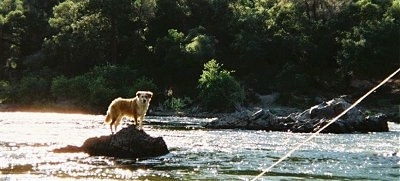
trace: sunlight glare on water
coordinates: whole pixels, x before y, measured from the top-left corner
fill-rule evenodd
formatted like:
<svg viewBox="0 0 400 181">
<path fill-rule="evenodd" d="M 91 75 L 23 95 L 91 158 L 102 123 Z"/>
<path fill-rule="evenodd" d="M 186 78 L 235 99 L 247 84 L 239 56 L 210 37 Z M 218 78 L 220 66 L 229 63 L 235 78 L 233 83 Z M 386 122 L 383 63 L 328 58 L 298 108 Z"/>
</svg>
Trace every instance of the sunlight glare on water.
<svg viewBox="0 0 400 181">
<path fill-rule="evenodd" d="M 104 118 L 102 115 L 97 116 L 93 115 L 75 114 L 45 113 L 36 113 L 15 112 L 11 113 L 2 113 L 2 117 L 0 119 L 1 126 L 0 131 L 8 134 L 2 135 L 2 141 L 10 140 L 17 142 L 49 143 L 54 142 L 68 144 L 80 144 L 87 138 L 82 136 L 86 135 L 91 136 L 98 136 L 105 133 L 103 132 L 99 132 L 96 128 L 101 125 Z M 83 127 L 86 130 L 82 130 Z"/>
<path fill-rule="evenodd" d="M 22 180 L 99 179 L 116 180 L 120 179 L 159 180 L 249 180 L 282 156 L 297 144 L 307 138 L 310 134 L 240 130 L 213 130 L 205 129 L 200 125 L 213 119 L 206 119 L 175 117 L 145 117 L 148 122 L 143 129 L 153 137 L 163 137 L 170 151 L 167 155 L 153 158 L 134 160 L 96 156 L 91 157 L 83 153 L 52 153 L 52 149 L 70 145 L 80 146 L 87 138 L 110 134 L 109 126 L 104 124 L 104 115 L 95 115 L 73 114 L 8 112 L 0 114 L 0 180 Z M 389 123 L 391 132 L 363 134 L 320 134 L 263 177 L 264 180 L 394 180 L 400 178 L 400 124 Z M 126 122 L 120 128 L 126 126 Z"/>
</svg>

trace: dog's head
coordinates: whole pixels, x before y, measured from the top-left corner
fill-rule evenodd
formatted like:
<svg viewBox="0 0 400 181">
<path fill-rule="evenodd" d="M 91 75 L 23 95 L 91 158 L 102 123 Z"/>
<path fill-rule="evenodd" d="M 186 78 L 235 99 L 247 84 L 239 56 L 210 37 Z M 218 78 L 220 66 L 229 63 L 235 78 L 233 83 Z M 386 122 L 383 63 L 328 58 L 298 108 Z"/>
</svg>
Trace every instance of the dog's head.
<svg viewBox="0 0 400 181">
<path fill-rule="evenodd" d="M 136 96 L 139 100 L 139 102 L 144 104 L 149 103 L 153 95 L 153 93 L 149 91 L 137 91 Z"/>
</svg>

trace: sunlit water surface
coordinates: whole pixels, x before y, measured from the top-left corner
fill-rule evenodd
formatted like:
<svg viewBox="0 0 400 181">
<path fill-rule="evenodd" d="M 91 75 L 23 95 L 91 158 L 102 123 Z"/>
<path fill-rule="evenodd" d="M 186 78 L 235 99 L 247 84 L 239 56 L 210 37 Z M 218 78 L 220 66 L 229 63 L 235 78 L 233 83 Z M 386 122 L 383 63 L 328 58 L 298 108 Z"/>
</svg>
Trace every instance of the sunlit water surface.
<svg viewBox="0 0 400 181">
<path fill-rule="evenodd" d="M 144 126 L 144 130 L 153 137 L 163 137 L 170 151 L 167 155 L 160 157 L 136 160 L 119 159 L 99 156 L 91 157 L 83 153 L 52 153 L 53 149 L 69 145 L 75 145 L 79 146 L 89 137 L 108 135 L 110 131 L 108 126 L 103 124 L 104 115 L 89 115 L 73 114 L 5 112 L 0 114 L 0 180 L 70 180 L 74 179 L 95 180 L 99 179 L 116 180 L 124 179 L 143 180 L 250 180 L 285 154 L 298 143 L 306 139 L 311 134 L 238 130 L 211 130 L 203 128 L 201 124 L 212 120 L 181 117 L 146 117 L 148 123 Z M 262 180 L 400 180 L 400 125 L 390 123 L 390 132 L 363 134 L 320 134 L 308 144 L 292 154 L 287 160 L 273 168 L 272 171 L 263 176 Z"/>
</svg>

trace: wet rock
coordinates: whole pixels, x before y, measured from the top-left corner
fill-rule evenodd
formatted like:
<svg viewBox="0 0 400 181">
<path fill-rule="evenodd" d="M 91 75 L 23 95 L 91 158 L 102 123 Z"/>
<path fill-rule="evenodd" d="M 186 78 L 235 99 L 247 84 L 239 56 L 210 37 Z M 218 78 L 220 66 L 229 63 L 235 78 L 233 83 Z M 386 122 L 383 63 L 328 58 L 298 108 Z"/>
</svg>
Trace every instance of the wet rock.
<svg viewBox="0 0 400 181">
<path fill-rule="evenodd" d="M 169 153 L 169 151 L 162 137 L 153 138 L 143 131 L 138 129 L 133 125 L 128 127 L 121 130 L 114 135 L 88 138 L 81 147 L 78 147 L 69 145 L 66 147 L 53 150 L 55 152 L 69 152 L 73 151 L 78 152 L 83 152 L 87 153 L 92 156 L 106 156 L 122 158 L 140 158 L 160 156 Z"/>
<path fill-rule="evenodd" d="M 90 155 L 95 156 L 109 156 L 123 158 L 138 158 L 160 156 L 169 153 L 168 149 L 162 137 L 155 138 L 151 137 L 143 131 L 138 130 L 132 125 L 128 127 L 121 130 L 114 135 L 97 137 L 87 139 L 82 146 L 83 150 Z"/>
<path fill-rule="evenodd" d="M 371 116 L 367 116 L 366 119 L 366 124 L 362 124 L 358 125 L 360 126 L 359 130 L 364 130 L 364 132 L 370 131 L 368 132 L 377 132 L 382 130 L 385 131 L 389 131 L 387 122 L 392 120 L 386 115 L 381 113 L 379 113 Z"/>
<path fill-rule="evenodd" d="M 204 127 L 218 129 L 250 129 L 276 131 L 307 132 L 315 132 L 327 124 L 333 118 L 338 115 L 351 106 L 351 104 L 347 102 L 342 98 L 335 98 L 312 107 L 302 112 L 298 112 L 292 113 L 287 116 L 277 116 L 273 114 L 268 110 L 259 110 L 254 113 L 248 110 L 227 115 L 206 124 Z M 322 131 L 325 133 L 342 133 L 365 132 L 377 132 L 388 131 L 387 121 L 390 120 L 383 114 L 379 114 L 371 116 L 365 116 L 361 110 L 357 108 L 353 108 L 335 122 Z"/>
</svg>

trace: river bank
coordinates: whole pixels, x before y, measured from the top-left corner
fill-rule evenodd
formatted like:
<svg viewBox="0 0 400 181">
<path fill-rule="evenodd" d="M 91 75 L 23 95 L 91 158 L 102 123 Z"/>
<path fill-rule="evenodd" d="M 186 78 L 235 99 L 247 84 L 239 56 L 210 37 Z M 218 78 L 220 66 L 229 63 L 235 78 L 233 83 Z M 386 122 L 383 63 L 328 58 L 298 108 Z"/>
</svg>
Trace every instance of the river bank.
<svg viewBox="0 0 400 181">
<path fill-rule="evenodd" d="M 286 116 L 292 113 L 301 111 L 336 97 L 346 97 L 346 101 L 350 103 L 354 102 L 371 88 L 374 82 L 359 81 L 351 83 L 346 92 L 346 96 L 342 96 L 332 91 L 325 91 L 321 90 L 317 91 L 312 94 L 308 93 L 304 94 L 292 92 L 272 92 L 268 94 L 260 94 L 253 92 L 248 93 L 247 100 L 242 106 L 238 106 L 235 112 L 247 110 L 251 111 L 265 109 L 270 111 L 277 116 Z M 391 117 L 394 122 L 400 123 L 400 78 L 395 78 L 383 86 L 360 103 L 358 107 L 368 114 L 382 113 Z M 66 100 L 62 101 L 45 101 L 33 103 L 28 105 L 16 104 L 4 104 L 0 103 L 0 112 L 13 112 L 17 111 L 32 112 L 46 112 L 69 113 L 96 114 L 105 115 L 107 107 L 102 108 L 86 107 L 78 105 L 71 101 Z M 219 112 L 209 112 L 203 111 L 199 105 L 195 103 L 187 106 L 179 111 L 175 110 L 169 110 L 164 108 L 162 102 L 152 102 L 147 115 L 154 116 L 180 116 L 204 118 L 222 117 L 233 113 Z"/>
<path fill-rule="evenodd" d="M 98 114 L 105 115 L 106 111 L 106 107 L 103 111 L 95 110 L 88 108 L 84 108 L 65 102 L 61 103 L 47 103 L 43 104 L 39 103 L 31 105 L 4 104 L 0 104 L 0 112 L 43 112 L 68 113 L 91 114 Z M 395 94 L 386 94 L 382 97 L 372 95 L 370 99 L 367 99 L 361 103 L 359 107 L 364 111 L 368 113 L 383 113 L 393 118 L 394 122 L 400 123 L 400 92 Z M 278 97 L 276 93 L 273 93 L 269 95 L 262 95 L 260 102 L 242 107 L 235 111 L 252 110 L 267 109 L 278 116 L 286 116 L 292 113 L 302 111 L 310 100 L 310 98 L 297 98 L 295 105 L 303 105 L 301 106 L 292 107 L 286 104 L 280 104 L 278 101 Z M 193 106 L 180 111 L 165 110 L 161 111 L 151 105 L 147 115 L 152 116 L 167 116 L 190 117 L 205 118 L 222 117 L 233 113 L 219 112 L 210 112 L 198 111 L 198 105 Z M 314 99 L 325 100 L 325 99 L 319 97 Z"/>
</svg>

